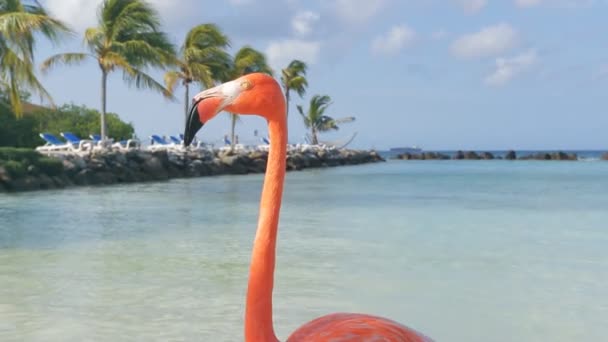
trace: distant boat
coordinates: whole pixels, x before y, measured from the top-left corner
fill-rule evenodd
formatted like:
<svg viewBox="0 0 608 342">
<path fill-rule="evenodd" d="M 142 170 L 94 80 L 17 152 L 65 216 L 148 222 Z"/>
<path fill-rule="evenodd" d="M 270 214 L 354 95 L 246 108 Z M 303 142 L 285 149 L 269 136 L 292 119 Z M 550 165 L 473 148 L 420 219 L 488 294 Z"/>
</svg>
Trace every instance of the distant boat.
<svg viewBox="0 0 608 342">
<path fill-rule="evenodd" d="M 420 147 L 416 146 L 412 146 L 408 147 L 398 147 L 390 148 L 390 152 L 399 153 L 418 153 L 422 152 L 422 149 Z"/>
</svg>

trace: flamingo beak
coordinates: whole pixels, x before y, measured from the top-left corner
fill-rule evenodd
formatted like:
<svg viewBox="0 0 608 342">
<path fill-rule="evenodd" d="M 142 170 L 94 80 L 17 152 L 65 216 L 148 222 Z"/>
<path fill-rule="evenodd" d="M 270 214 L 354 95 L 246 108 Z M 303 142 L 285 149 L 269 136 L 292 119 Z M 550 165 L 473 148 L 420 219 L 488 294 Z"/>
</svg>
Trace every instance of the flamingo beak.
<svg viewBox="0 0 608 342">
<path fill-rule="evenodd" d="M 189 146 L 192 142 L 197 132 L 201 129 L 203 125 L 228 105 L 231 99 L 224 93 L 222 85 L 208 89 L 198 94 L 193 98 L 193 102 L 187 120 L 184 135 L 184 146 Z"/>
<path fill-rule="evenodd" d="M 183 142 L 185 147 L 189 146 L 192 142 L 197 132 L 202 128 L 203 124 L 200 119 L 200 116 L 198 112 L 198 105 L 200 101 L 197 101 L 192 104 L 186 123 Z"/>
</svg>

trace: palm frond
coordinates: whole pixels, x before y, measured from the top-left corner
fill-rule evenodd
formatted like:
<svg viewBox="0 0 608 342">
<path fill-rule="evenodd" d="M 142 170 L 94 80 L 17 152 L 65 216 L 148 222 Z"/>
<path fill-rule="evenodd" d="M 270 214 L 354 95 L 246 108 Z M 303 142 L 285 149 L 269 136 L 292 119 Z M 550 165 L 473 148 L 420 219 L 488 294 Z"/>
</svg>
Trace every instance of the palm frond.
<svg viewBox="0 0 608 342">
<path fill-rule="evenodd" d="M 230 40 L 221 30 L 217 25 L 209 23 L 196 26 L 189 31 L 182 47 L 182 52 L 188 49 L 205 50 L 211 47 L 224 49 L 230 47 Z"/>
<path fill-rule="evenodd" d="M 128 61 L 125 57 L 118 53 L 112 52 L 107 52 L 104 56 L 100 56 L 99 61 L 100 59 L 100 65 L 107 71 L 111 71 L 117 67 L 128 73 L 128 74 L 135 75 L 135 72 L 133 67 Z"/>
<path fill-rule="evenodd" d="M 17 117 L 21 117 L 22 113 L 22 106 L 20 96 L 20 91 L 21 87 L 31 90 L 39 94 L 41 97 L 46 99 L 54 105 L 51 96 L 37 79 L 30 62 L 21 58 L 13 51 L 9 49 L 4 49 L 0 55 L 0 69 L 2 76 L 9 79 L 3 83 L 8 83 L 8 91 L 12 109 Z"/>
<path fill-rule="evenodd" d="M 179 82 L 184 80 L 186 76 L 182 73 L 178 71 L 169 71 L 165 73 L 164 78 L 164 82 L 167 90 L 168 90 L 173 93 L 177 87 L 177 86 Z"/>
<path fill-rule="evenodd" d="M 123 71 L 123 78 L 129 86 L 134 86 L 139 89 L 148 89 L 156 91 L 162 94 L 166 98 L 170 100 L 175 100 L 175 99 L 171 91 L 155 80 L 153 77 L 138 69 L 132 69 L 131 72 Z"/>
<path fill-rule="evenodd" d="M 308 88 L 308 83 L 307 79 L 303 76 L 297 76 L 289 80 L 288 84 L 290 89 L 294 90 L 302 98 L 305 94 L 307 86 Z"/>
<path fill-rule="evenodd" d="M 301 105 L 297 105 L 296 107 L 299 113 L 302 117 L 304 121 L 305 126 L 308 128 L 310 128 L 311 124 L 311 122 L 308 115 L 304 113 L 303 107 Z"/>
<path fill-rule="evenodd" d="M 52 56 L 48 58 L 41 64 L 41 69 L 44 74 L 57 65 L 62 64 L 67 66 L 76 65 L 82 62 L 88 57 L 95 58 L 92 55 L 84 53 L 62 53 L 64 54 L 59 54 Z"/>
<path fill-rule="evenodd" d="M 201 83 L 203 85 L 207 88 L 211 88 L 214 84 L 214 79 L 212 71 L 210 67 L 204 64 L 198 63 L 193 63 L 189 65 L 190 76 L 192 77 L 192 81 Z"/>
<path fill-rule="evenodd" d="M 34 32 L 39 32 L 52 42 L 57 42 L 63 34 L 72 32 L 64 23 L 45 14 L 37 14 L 25 12 L 13 12 L 11 13 L 3 13 L 0 17 L 0 31 L 11 39 L 19 39 L 26 35 L 30 34 Z"/>
<path fill-rule="evenodd" d="M 86 28 L 84 35 L 84 40 L 85 44 L 89 49 L 93 53 L 97 53 L 102 47 L 103 41 L 105 37 L 104 31 L 96 27 Z"/>
<path fill-rule="evenodd" d="M 234 72 L 233 78 L 252 72 L 257 72 L 266 73 L 273 76 L 273 71 L 269 65 L 264 54 L 260 52 L 249 46 L 245 46 L 236 53 L 234 60 L 233 72 Z"/>
<path fill-rule="evenodd" d="M 301 98 L 305 95 L 308 82 L 305 76 L 307 70 L 307 66 L 305 62 L 298 60 L 293 60 L 286 68 L 281 70 L 281 81 L 286 94 L 292 90 L 296 91 L 296 92 Z"/>
</svg>

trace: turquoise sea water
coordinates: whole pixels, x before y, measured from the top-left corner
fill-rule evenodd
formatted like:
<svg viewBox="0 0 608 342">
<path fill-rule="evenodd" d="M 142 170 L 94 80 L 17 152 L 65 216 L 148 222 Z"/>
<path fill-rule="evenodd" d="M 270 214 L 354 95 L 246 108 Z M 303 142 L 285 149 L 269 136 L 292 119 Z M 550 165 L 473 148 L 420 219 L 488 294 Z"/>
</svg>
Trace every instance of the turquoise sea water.
<svg viewBox="0 0 608 342">
<path fill-rule="evenodd" d="M 387 316 L 424 332 L 438 341 L 605 341 L 608 329 L 608 162 L 391 161 L 380 164 L 288 173 L 281 222 L 274 298 L 276 331 L 282 339 L 301 324 L 317 316 L 335 311 L 355 311 Z M 0 195 L 0 341 L 241 341 L 248 263 L 255 226 L 262 175 L 250 175 L 177 180 L 171 182 Z"/>
</svg>

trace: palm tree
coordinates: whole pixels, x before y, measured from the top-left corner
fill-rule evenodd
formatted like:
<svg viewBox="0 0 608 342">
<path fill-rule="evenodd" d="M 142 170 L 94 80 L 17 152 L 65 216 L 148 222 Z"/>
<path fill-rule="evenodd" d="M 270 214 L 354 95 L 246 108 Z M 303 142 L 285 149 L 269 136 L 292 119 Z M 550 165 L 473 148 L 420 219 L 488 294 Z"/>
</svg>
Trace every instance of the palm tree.
<svg viewBox="0 0 608 342">
<path fill-rule="evenodd" d="M 215 24 L 202 24 L 193 28 L 189 31 L 181 48 L 179 59 L 175 62 L 180 70 L 168 71 L 165 75 L 165 83 L 167 88 L 173 92 L 180 81 L 185 89 L 185 116 L 187 117 L 190 103 L 189 90 L 190 83 L 196 82 L 200 83 L 203 87 L 210 88 L 214 86 L 215 81 L 228 78 L 227 72 L 230 70 L 231 58 L 225 49 L 230 46 L 229 40 Z"/>
<path fill-rule="evenodd" d="M 124 80 L 138 88 L 146 88 L 155 90 L 163 94 L 167 98 L 173 99 L 172 93 L 143 70 L 148 67 L 162 67 L 175 63 L 175 49 L 165 33 L 160 31 L 160 18 L 155 9 L 145 0 L 103 0 L 98 13 L 98 26 L 86 29 L 84 40 L 90 53 L 67 53 L 55 55 L 43 62 L 42 70 L 47 71 L 55 65 L 61 63 L 68 65 L 77 64 L 88 58 L 92 58 L 96 60 L 101 71 L 101 135 L 104 140 L 108 136 L 105 123 L 107 83 L 108 74 L 117 69 L 122 70 Z"/>
<path fill-rule="evenodd" d="M 34 67 L 35 34 L 40 34 L 54 43 L 58 42 L 64 34 L 71 32 L 65 24 L 60 21 L 49 16 L 44 8 L 36 1 L 25 3 L 20 0 L 0 0 L 0 90 L 6 93 L 11 106 L 12 110 L 19 119 L 23 113 L 22 99 L 20 95 L 22 91 L 21 87 L 31 90 L 52 103 L 52 98 L 36 77 Z"/>
<path fill-rule="evenodd" d="M 249 46 L 243 46 L 235 55 L 231 67 L 227 74 L 228 78 L 221 81 L 226 81 L 237 78 L 243 75 L 254 72 L 260 72 L 273 75 L 273 71 L 269 65 L 264 54 Z M 238 115 L 234 113 L 229 113 L 231 117 L 231 146 L 233 149 L 235 142 L 235 130 L 236 124 L 239 119 Z"/>
<path fill-rule="evenodd" d="M 298 111 L 303 118 L 305 126 L 311 130 L 311 134 L 312 144 L 316 145 L 319 143 L 318 138 L 318 132 L 325 132 L 331 130 L 339 130 L 338 124 L 347 123 L 354 121 L 356 117 L 347 117 L 336 119 L 326 115 L 325 112 L 331 104 L 331 98 L 326 95 L 314 95 L 310 101 L 310 105 L 308 111 L 305 113 L 301 105 L 296 106 Z"/>
<path fill-rule="evenodd" d="M 290 93 L 292 89 L 302 98 L 304 95 L 308 86 L 308 82 L 306 76 L 307 66 L 305 62 L 298 60 L 294 60 L 284 69 L 282 69 L 282 73 L 281 80 L 284 90 L 286 101 L 286 114 L 288 115 L 289 109 Z"/>
</svg>

